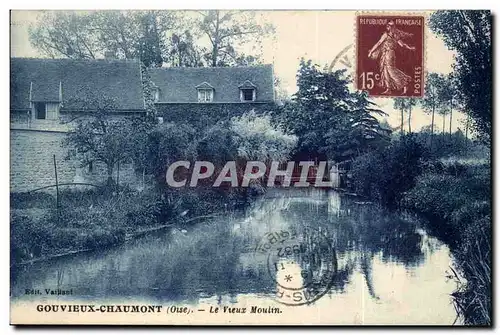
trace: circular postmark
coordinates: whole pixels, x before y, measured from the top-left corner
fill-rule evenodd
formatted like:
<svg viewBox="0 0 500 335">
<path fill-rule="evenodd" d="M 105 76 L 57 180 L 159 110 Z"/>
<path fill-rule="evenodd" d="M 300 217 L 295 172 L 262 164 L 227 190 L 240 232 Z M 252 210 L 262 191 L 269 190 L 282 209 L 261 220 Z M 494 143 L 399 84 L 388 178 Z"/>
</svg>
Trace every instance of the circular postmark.
<svg viewBox="0 0 500 335">
<path fill-rule="evenodd" d="M 328 72 L 333 72 L 334 69 L 339 63 L 345 67 L 342 67 L 346 69 L 350 69 L 353 67 L 352 62 L 350 55 L 350 52 L 353 46 L 353 44 L 349 44 L 338 53 L 335 57 L 331 63 L 328 68 Z"/>
<path fill-rule="evenodd" d="M 293 230 L 283 230 L 266 233 L 259 243 L 254 251 L 266 255 L 267 268 L 269 275 L 274 281 L 276 285 L 275 299 L 282 304 L 293 306 L 309 304 L 324 296 L 330 289 L 337 272 L 337 260 L 335 250 L 326 230 L 319 228 L 301 227 Z"/>
</svg>

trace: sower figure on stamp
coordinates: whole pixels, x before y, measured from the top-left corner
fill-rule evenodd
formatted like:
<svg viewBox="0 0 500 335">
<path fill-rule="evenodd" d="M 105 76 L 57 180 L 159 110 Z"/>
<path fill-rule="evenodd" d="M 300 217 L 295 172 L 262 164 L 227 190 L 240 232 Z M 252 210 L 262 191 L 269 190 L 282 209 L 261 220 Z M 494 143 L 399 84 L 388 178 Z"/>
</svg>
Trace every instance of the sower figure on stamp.
<svg viewBox="0 0 500 335">
<path fill-rule="evenodd" d="M 376 44 L 371 49 L 368 54 L 368 57 L 374 59 L 378 59 L 379 62 L 380 78 L 378 85 L 386 89 L 382 94 L 389 94 L 394 90 L 403 90 L 402 94 L 405 94 L 407 90 L 407 85 L 411 82 L 412 78 L 396 67 L 396 58 L 395 53 L 398 46 L 411 50 L 415 50 L 415 46 L 410 46 L 402 41 L 404 39 L 412 36 L 413 34 L 405 32 L 395 27 L 393 21 L 390 21 L 387 26 L 386 30 Z"/>
</svg>

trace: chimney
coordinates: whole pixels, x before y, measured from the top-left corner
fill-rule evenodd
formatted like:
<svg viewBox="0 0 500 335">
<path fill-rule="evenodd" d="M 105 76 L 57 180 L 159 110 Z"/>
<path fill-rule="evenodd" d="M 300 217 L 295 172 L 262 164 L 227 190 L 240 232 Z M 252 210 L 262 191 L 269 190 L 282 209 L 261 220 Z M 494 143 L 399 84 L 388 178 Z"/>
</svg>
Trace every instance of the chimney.
<svg viewBox="0 0 500 335">
<path fill-rule="evenodd" d="M 112 59 L 116 59 L 116 57 L 115 52 L 111 51 L 106 51 L 104 55 L 106 60 L 107 58 L 108 60 Z"/>
</svg>

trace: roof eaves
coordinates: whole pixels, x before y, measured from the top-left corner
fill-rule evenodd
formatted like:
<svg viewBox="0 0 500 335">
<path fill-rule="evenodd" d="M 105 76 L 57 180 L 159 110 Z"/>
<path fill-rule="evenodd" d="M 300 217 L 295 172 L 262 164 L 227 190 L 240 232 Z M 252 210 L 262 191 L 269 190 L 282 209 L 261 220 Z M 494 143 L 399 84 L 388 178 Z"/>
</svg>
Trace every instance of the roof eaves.
<svg viewBox="0 0 500 335">
<path fill-rule="evenodd" d="M 200 89 L 205 88 L 209 88 L 214 89 L 214 87 L 207 82 L 203 82 L 200 84 L 195 86 L 195 88 Z"/>
<path fill-rule="evenodd" d="M 239 88 L 256 88 L 257 86 L 250 81 L 249 80 L 245 80 L 242 84 L 238 85 Z"/>
</svg>

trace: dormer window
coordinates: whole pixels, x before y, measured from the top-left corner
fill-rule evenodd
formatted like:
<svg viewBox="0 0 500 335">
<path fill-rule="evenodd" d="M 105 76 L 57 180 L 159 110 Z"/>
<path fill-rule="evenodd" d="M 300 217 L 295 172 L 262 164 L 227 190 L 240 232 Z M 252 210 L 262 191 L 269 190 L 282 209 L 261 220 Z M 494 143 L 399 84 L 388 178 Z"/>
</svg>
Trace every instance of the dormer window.
<svg viewBox="0 0 500 335">
<path fill-rule="evenodd" d="M 159 102 L 160 100 L 160 91 L 159 87 L 155 86 L 153 86 L 152 89 L 152 93 L 154 100 L 154 102 Z"/>
<path fill-rule="evenodd" d="M 240 100 L 243 102 L 251 102 L 256 100 L 256 87 L 253 83 L 248 80 L 246 80 L 246 81 L 238 86 L 240 90 Z"/>
<path fill-rule="evenodd" d="M 201 84 L 196 86 L 196 87 L 198 94 L 198 102 L 203 103 L 212 102 L 214 97 L 214 89 L 209 83 L 205 82 Z"/>
</svg>

